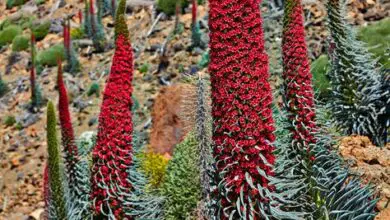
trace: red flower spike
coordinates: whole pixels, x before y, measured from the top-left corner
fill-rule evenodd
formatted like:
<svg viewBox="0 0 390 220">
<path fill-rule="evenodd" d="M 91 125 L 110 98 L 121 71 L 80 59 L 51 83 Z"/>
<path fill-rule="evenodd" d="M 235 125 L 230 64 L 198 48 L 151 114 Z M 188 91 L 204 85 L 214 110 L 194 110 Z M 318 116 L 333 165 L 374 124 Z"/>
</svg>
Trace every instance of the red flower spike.
<svg viewBox="0 0 390 220">
<path fill-rule="evenodd" d="M 192 0 L 192 24 L 195 25 L 197 20 L 197 0 Z"/>
<path fill-rule="evenodd" d="M 81 8 L 78 13 L 79 23 L 82 24 L 83 20 L 83 14 Z"/>
<path fill-rule="evenodd" d="M 94 210 L 96 215 L 102 215 L 101 210 L 106 210 L 111 209 L 117 219 L 132 218 L 123 212 L 122 198 L 116 193 L 120 191 L 126 193 L 130 193 L 132 186 L 128 178 L 129 168 L 133 162 L 131 156 L 133 151 L 132 144 L 132 131 L 133 129 L 131 108 L 132 104 L 132 95 L 133 61 L 132 48 L 130 43 L 124 32 L 118 32 L 119 34 L 116 39 L 116 48 L 109 77 L 104 92 L 104 96 L 100 114 L 96 146 L 93 148 L 93 162 L 91 182 L 92 182 L 91 199 L 94 203 Z"/>
<path fill-rule="evenodd" d="M 56 62 L 58 62 L 58 70 L 57 83 L 59 94 L 59 116 L 61 128 L 61 132 L 63 149 L 65 157 L 65 161 L 67 174 L 70 188 L 72 189 L 76 186 L 78 182 L 76 176 L 77 175 L 76 170 L 76 164 L 78 161 L 78 149 L 75 143 L 74 133 L 71 121 L 70 113 L 69 108 L 69 103 L 67 95 L 67 91 L 65 85 L 63 81 L 62 68 L 62 63 L 60 59 Z"/>
<path fill-rule="evenodd" d="M 273 154 L 274 147 L 272 143 L 274 139 L 274 123 L 271 110 L 272 98 L 271 88 L 268 82 L 269 75 L 268 64 L 268 58 L 265 52 L 261 17 L 259 7 L 261 0 L 227 0 L 223 1 L 211 0 L 209 17 L 210 31 L 210 52 L 211 62 L 209 66 L 211 77 L 213 106 L 212 111 L 214 126 L 213 138 L 215 145 L 213 153 L 217 163 L 217 178 L 224 179 L 224 188 L 230 191 L 219 192 L 222 197 L 219 201 L 221 205 L 220 210 L 230 210 L 236 206 L 235 202 L 240 198 L 240 190 L 243 190 L 245 203 L 239 208 L 250 208 L 248 197 L 253 202 L 258 201 L 265 201 L 257 191 L 252 189 L 246 177 L 247 173 L 255 186 L 259 184 L 272 191 L 273 187 L 269 185 L 268 181 L 259 174 L 257 167 L 261 169 L 268 175 L 274 175 L 272 168 L 265 163 L 260 155 L 267 159 L 268 163 L 273 164 L 275 158 Z M 259 219 L 260 208 L 254 206 L 244 218 L 249 218 L 249 215 L 253 215 L 255 219 Z M 221 216 L 221 219 L 228 219 L 228 216 Z"/>
<path fill-rule="evenodd" d="M 283 40 L 282 44 L 283 62 L 283 77 L 285 81 L 286 89 L 286 99 L 289 103 L 287 109 L 289 112 L 289 119 L 295 127 L 291 129 L 295 142 L 307 147 L 311 144 L 315 143 L 315 140 L 313 132 L 316 128 L 315 120 L 314 101 L 314 94 L 312 86 L 312 75 L 310 71 L 310 67 L 305 40 L 305 32 L 303 22 L 303 8 L 300 0 L 287 0 L 284 21 Z"/>
</svg>

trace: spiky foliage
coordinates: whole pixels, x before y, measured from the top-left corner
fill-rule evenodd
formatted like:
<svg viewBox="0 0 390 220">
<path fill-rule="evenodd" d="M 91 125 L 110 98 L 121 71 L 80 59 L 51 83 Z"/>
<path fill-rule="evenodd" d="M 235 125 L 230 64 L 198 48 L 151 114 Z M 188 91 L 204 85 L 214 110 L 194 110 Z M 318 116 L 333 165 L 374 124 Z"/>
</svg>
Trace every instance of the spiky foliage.
<svg viewBox="0 0 390 220">
<path fill-rule="evenodd" d="M 211 196 L 210 173 L 215 172 L 212 166 L 213 162 L 211 147 L 212 139 L 211 124 L 211 112 L 209 107 L 210 101 L 210 97 L 209 84 L 205 77 L 200 74 L 197 82 L 196 103 L 196 114 L 195 118 L 196 122 L 195 136 L 198 142 L 199 162 L 201 192 L 200 211 L 203 218 L 208 219 L 212 212 L 209 207 Z"/>
<path fill-rule="evenodd" d="M 117 7 L 117 5 L 116 0 L 111 0 L 111 7 L 110 5 L 111 13 L 112 17 L 114 18 L 116 13 Z"/>
<path fill-rule="evenodd" d="M 50 205 L 54 208 L 49 210 L 51 213 L 52 209 L 54 212 L 49 214 L 50 218 L 55 216 L 56 219 L 67 219 L 67 211 L 65 197 L 65 192 L 63 186 L 64 181 L 63 179 L 63 175 L 61 172 L 61 162 L 60 151 L 57 138 L 56 124 L 56 120 L 55 111 L 53 103 L 50 100 L 47 107 L 47 135 L 48 157 L 48 161 L 50 193 Z"/>
<path fill-rule="evenodd" d="M 91 197 L 94 202 L 94 210 L 96 215 L 114 216 L 118 218 L 130 217 L 124 211 L 130 204 L 123 204 L 123 196 L 117 193 L 129 194 L 133 187 L 129 179 L 129 170 L 132 163 L 132 156 L 133 152 L 132 143 L 132 133 L 133 129 L 131 109 L 132 103 L 131 95 L 132 93 L 132 87 L 131 83 L 132 79 L 133 61 L 132 49 L 127 35 L 119 34 L 116 39 L 116 48 L 110 74 L 104 92 L 103 101 L 99 118 L 99 124 L 96 145 L 93 150 L 92 185 Z M 117 24 L 125 22 L 122 14 L 117 21 L 116 28 L 123 27 Z M 120 32 L 128 32 L 127 29 Z"/>
<path fill-rule="evenodd" d="M 313 157 L 311 169 L 310 170 L 304 162 L 304 158 L 296 153 L 296 148 L 291 144 L 292 136 L 290 129 L 291 124 L 288 120 L 288 113 L 283 110 L 275 109 L 275 116 L 277 129 L 275 133 L 277 137 L 275 144 L 277 148 L 277 158 L 275 171 L 277 175 L 282 174 L 281 178 L 275 184 L 278 191 L 290 191 L 289 195 L 293 201 L 289 204 L 285 204 L 284 208 L 293 212 L 299 212 L 303 214 L 305 219 L 372 219 L 375 215 L 374 210 L 376 201 L 371 187 L 362 185 L 358 178 L 352 175 L 335 149 L 331 149 L 335 144 L 336 134 L 330 133 L 329 120 L 326 112 L 321 107 L 317 112 L 317 120 L 320 125 L 315 136 L 317 143 L 311 146 L 311 150 Z M 310 181 L 306 181 L 309 177 Z"/>
<path fill-rule="evenodd" d="M 329 0 L 327 5 L 329 20 L 329 28 L 331 36 L 331 43 L 332 51 L 330 59 L 331 61 L 331 69 L 328 74 L 330 78 L 333 93 L 330 107 L 333 113 L 335 123 L 343 130 L 345 134 L 357 134 L 367 136 L 377 145 L 382 145 L 384 141 L 383 135 L 384 129 L 379 122 L 378 118 L 384 111 L 384 103 L 381 102 L 380 75 L 376 67 L 376 63 L 371 57 L 366 48 L 357 40 L 354 32 L 344 19 L 344 0 Z"/>
<path fill-rule="evenodd" d="M 384 104 L 385 108 L 384 113 L 379 116 L 379 121 L 384 129 L 384 144 L 389 143 L 390 121 L 390 70 L 384 70 L 381 82 L 382 86 L 381 85 L 382 98 L 381 98 Z"/>
<path fill-rule="evenodd" d="M 31 96 L 31 105 L 32 109 L 37 108 L 39 108 L 42 104 L 42 98 L 41 91 L 39 85 L 37 85 L 36 81 L 35 66 L 36 62 L 35 55 L 36 54 L 35 47 L 35 38 L 34 34 L 31 34 L 31 41 L 30 45 L 31 61 L 30 76 Z"/>
<path fill-rule="evenodd" d="M 90 0 L 89 3 L 89 14 L 88 18 L 90 19 L 91 32 L 91 36 L 96 53 L 97 52 L 103 52 L 104 50 L 105 38 L 104 29 L 102 24 L 99 20 L 95 11 L 94 1 L 92 0 Z"/>
<path fill-rule="evenodd" d="M 268 176 L 273 176 L 272 165 L 275 159 L 273 152 L 274 148 L 272 144 L 275 138 L 273 134 L 274 129 L 271 109 L 272 97 L 271 89 L 267 80 L 269 76 L 268 69 L 268 58 L 265 54 L 262 27 L 259 5 L 261 1 L 237 0 L 217 1 L 210 1 L 210 53 L 211 61 L 209 68 L 211 76 L 212 98 L 213 102 L 212 113 L 214 123 L 213 140 L 215 145 L 213 152 L 216 163 L 216 175 L 214 179 L 218 187 L 213 193 L 218 206 L 213 216 L 218 219 L 236 219 L 241 218 L 246 219 L 250 218 L 259 219 L 268 215 L 272 207 L 268 195 L 274 189 L 269 183 Z"/>
<path fill-rule="evenodd" d="M 193 219 L 193 216 L 191 217 L 197 206 L 198 202 L 201 198 L 201 194 L 200 179 L 198 142 L 194 134 L 190 132 L 187 136 L 184 141 L 175 147 L 173 158 L 169 161 L 166 174 L 162 188 L 162 193 L 165 198 L 164 207 L 164 219 Z"/>
<path fill-rule="evenodd" d="M 90 5 L 89 7 L 89 2 L 88 0 L 84 0 L 84 8 L 83 29 L 84 33 L 86 33 L 89 38 L 92 38 L 92 32 L 90 10 L 89 11 Z"/>
<path fill-rule="evenodd" d="M 64 47 L 65 53 L 65 57 L 67 61 L 67 65 L 65 66 L 64 70 L 73 74 L 74 74 L 80 71 L 80 64 L 73 46 L 71 39 L 71 31 L 70 22 L 68 19 L 64 21 L 63 28 Z"/>
<path fill-rule="evenodd" d="M 191 38 L 192 40 L 192 47 L 202 47 L 204 46 L 201 38 L 201 35 L 199 23 L 197 20 L 197 2 L 196 0 L 192 0 L 192 22 L 191 26 L 192 34 Z"/>
</svg>

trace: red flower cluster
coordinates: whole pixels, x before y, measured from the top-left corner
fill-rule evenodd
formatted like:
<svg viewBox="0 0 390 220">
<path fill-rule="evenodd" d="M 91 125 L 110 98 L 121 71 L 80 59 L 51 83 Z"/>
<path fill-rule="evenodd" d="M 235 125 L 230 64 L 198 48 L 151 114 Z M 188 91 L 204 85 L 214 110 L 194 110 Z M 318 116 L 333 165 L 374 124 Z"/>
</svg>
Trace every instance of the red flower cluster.
<svg viewBox="0 0 390 220">
<path fill-rule="evenodd" d="M 272 165 L 275 160 L 272 143 L 275 139 L 274 132 L 274 123 L 271 110 L 272 98 L 271 88 L 268 82 L 269 73 L 268 68 L 268 58 L 265 52 L 262 28 L 262 22 L 259 7 L 261 0 L 210 0 L 210 49 L 211 62 L 209 68 L 211 75 L 214 129 L 213 138 L 215 145 L 213 152 L 217 163 L 217 173 L 224 183 L 224 189 L 228 192 L 217 192 L 225 195 L 221 200 L 221 211 L 228 207 L 235 207 L 240 195 L 240 190 L 243 188 L 245 204 L 241 204 L 241 208 L 250 209 L 248 197 L 253 202 L 266 199 L 261 197 L 257 189 L 253 189 L 248 182 L 245 174 L 248 173 L 254 186 L 258 185 L 272 189 L 267 180 L 259 174 L 257 168 L 261 169 L 268 175 L 273 175 L 272 167 L 267 166 L 261 155 Z M 248 219 L 250 214 L 260 218 L 255 212 L 259 211 L 258 207 L 248 212 Z M 226 215 L 222 219 L 227 219 Z"/>
<path fill-rule="evenodd" d="M 78 150 L 75 144 L 74 139 L 75 141 L 74 134 L 69 109 L 69 103 L 67 95 L 67 91 L 65 85 L 63 81 L 62 69 L 62 65 L 61 60 L 58 60 L 58 71 L 57 82 L 59 94 L 59 114 L 61 129 L 62 143 L 64 151 L 66 168 L 69 183 L 69 187 L 72 188 L 77 184 L 76 172 L 76 164 L 78 161 Z"/>
<path fill-rule="evenodd" d="M 132 163 L 132 129 L 133 131 L 131 105 L 132 107 L 132 81 L 133 63 L 132 48 L 130 42 L 124 35 L 120 34 L 117 38 L 116 43 L 116 48 L 110 74 L 105 88 L 103 101 L 100 114 L 97 141 L 93 151 L 92 184 L 91 195 L 94 206 L 95 213 L 99 216 L 103 212 L 108 214 L 110 209 L 118 220 L 126 217 L 122 209 L 124 205 L 121 203 L 123 194 L 118 192 L 130 193 L 132 186 L 129 180 L 129 168 Z"/>
<path fill-rule="evenodd" d="M 283 77 L 285 81 L 287 106 L 286 106 L 289 112 L 289 119 L 293 125 L 292 131 L 294 141 L 304 146 L 307 146 L 312 143 L 315 143 L 315 139 L 312 131 L 314 131 L 316 126 L 314 120 L 315 120 L 314 101 L 314 95 L 312 85 L 312 76 L 310 72 L 310 68 L 305 40 L 305 33 L 303 23 L 303 10 L 301 0 L 287 0 L 285 12 L 282 51 L 283 49 L 283 64 L 284 66 Z"/>
</svg>

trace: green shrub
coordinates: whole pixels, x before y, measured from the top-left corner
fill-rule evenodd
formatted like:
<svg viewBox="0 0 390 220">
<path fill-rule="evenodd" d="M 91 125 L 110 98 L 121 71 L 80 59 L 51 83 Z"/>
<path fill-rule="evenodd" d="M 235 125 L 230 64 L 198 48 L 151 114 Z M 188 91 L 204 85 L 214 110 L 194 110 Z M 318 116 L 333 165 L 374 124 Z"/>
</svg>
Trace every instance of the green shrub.
<svg viewBox="0 0 390 220">
<path fill-rule="evenodd" d="M 36 25 L 32 24 L 31 26 L 31 30 L 35 36 L 36 40 L 39 41 L 45 38 L 48 33 L 49 33 L 50 25 L 51 27 L 51 22 L 49 21 L 45 21 Z"/>
<path fill-rule="evenodd" d="M 13 7 L 22 5 L 27 1 L 25 0 L 7 0 L 6 4 L 6 8 L 9 9 Z"/>
<path fill-rule="evenodd" d="M 148 181 L 151 187 L 155 189 L 159 187 L 163 181 L 166 171 L 167 166 L 169 161 L 167 158 L 160 154 L 158 154 L 151 152 L 147 152 L 149 153 L 143 153 L 138 156 L 140 160 L 141 168 L 142 170 L 146 175 L 149 181 Z"/>
<path fill-rule="evenodd" d="M 164 206 L 164 212 L 165 214 L 164 219 L 188 219 L 197 207 L 197 204 L 201 197 L 200 178 L 200 173 L 198 163 L 199 161 L 198 144 L 194 135 L 192 134 L 188 134 L 184 141 L 176 146 L 172 160 L 168 164 L 167 171 L 162 188 L 163 196 L 166 198 Z"/>
<path fill-rule="evenodd" d="M 331 91 L 330 90 L 330 82 L 326 74 L 327 74 L 328 71 L 330 67 L 330 64 L 327 56 L 326 55 L 322 55 L 316 59 L 311 65 L 311 71 L 313 76 L 313 80 L 314 90 L 319 93 L 320 97 L 325 98 L 329 96 Z"/>
<path fill-rule="evenodd" d="M 26 14 L 22 14 L 20 17 L 12 19 L 5 19 L 0 25 L 0 30 L 2 30 L 11 25 L 15 25 L 19 26 L 23 29 L 25 29 L 31 27 L 31 23 L 36 19 L 36 17 L 31 15 Z"/>
<path fill-rule="evenodd" d="M 21 51 L 25 50 L 29 48 L 29 44 L 30 40 L 29 38 L 23 35 L 19 35 L 15 37 L 12 42 L 12 50 L 15 51 Z"/>
<path fill-rule="evenodd" d="M 390 61 L 385 55 L 386 48 L 390 47 L 390 17 L 361 28 L 358 33 L 358 39 L 359 39 L 366 43 L 369 50 L 374 56 L 374 57 L 379 59 L 379 62 L 387 68 L 390 68 Z"/>
<path fill-rule="evenodd" d="M 13 126 L 16 122 L 16 120 L 14 116 L 6 116 L 4 119 L 3 123 L 8 127 Z"/>
<path fill-rule="evenodd" d="M 38 53 L 36 61 L 37 61 L 38 65 L 49 66 L 56 66 L 57 64 L 57 59 L 59 59 L 64 60 L 65 56 L 64 52 L 64 48 L 63 44 L 58 44 L 49 48 Z"/>
<path fill-rule="evenodd" d="M 92 96 L 94 94 L 97 96 L 95 97 L 99 97 L 100 93 L 100 87 L 98 83 L 97 82 L 93 82 L 89 88 L 88 92 L 87 93 L 88 96 Z"/>
<path fill-rule="evenodd" d="M 82 39 L 84 37 L 84 33 L 82 29 L 83 28 L 72 28 L 71 31 L 71 39 Z"/>
<path fill-rule="evenodd" d="M 45 3 L 46 0 L 35 0 L 36 5 L 40 5 Z"/>
<path fill-rule="evenodd" d="M 147 73 L 150 67 L 149 63 L 145 63 L 139 67 L 138 70 L 142 73 Z"/>
<path fill-rule="evenodd" d="M 157 3 L 157 8 L 165 13 L 165 14 L 170 15 L 174 15 L 176 10 L 176 4 L 177 0 L 158 0 Z M 187 0 L 180 0 L 183 8 L 188 6 L 188 4 L 189 4 Z"/>
<path fill-rule="evenodd" d="M 0 47 L 12 42 L 14 38 L 22 33 L 22 29 L 18 26 L 14 25 L 11 25 L 7 27 L 2 31 L 0 33 Z"/>
<path fill-rule="evenodd" d="M 1 97 L 6 94 L 7 90 L 8 92 L 8 87 L 4 80 L 0 79 L 0 97 Z"/>
</svg>

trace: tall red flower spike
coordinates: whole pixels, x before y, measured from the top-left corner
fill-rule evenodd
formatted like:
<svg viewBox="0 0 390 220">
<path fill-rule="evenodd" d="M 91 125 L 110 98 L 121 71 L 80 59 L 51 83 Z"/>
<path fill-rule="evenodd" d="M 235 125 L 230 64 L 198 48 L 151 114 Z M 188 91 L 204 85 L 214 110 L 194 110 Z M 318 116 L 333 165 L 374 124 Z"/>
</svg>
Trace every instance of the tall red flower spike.
<svg viewBox="0 0 390 220">
<path fill-rule="evenodd" d="M 268 58 L 265 52 L 261 17 L 259 7 L 261 0 L 210 0 L 210 52 L 211 62 L 209 68 L 211 76 L 212 94 L 212 114 L 214 122 L 213 138 L 215 145 L 213 152 L 216 162 L 217 181 L 220 181 L 216 194 L 220 206 L 219 211 L 223 213 L 220 219 L 227 219 L 233 215 L 233 218 L 238 218 L 238 212 L 246 211 L 245 219 L 255 215 L 255 219 L 260 219 L 259 207 L 253 204 L 257 201 L 264 201 L 257 188 L 252 186 L 261 186 L 273 190 L 267 180 L 257 169 L 263 170 L 266 175 L 273 175 L 272 166 L 275 159 L 273 153 L 274 147 L 271 143 L 276 139 L 273 133 L 275 129 L 271 111 L 272 97 L 271 88 L 267 80 L 269 76 L 268 63 Z M 241 198 L 244 200 L 237 205 L 237 201 Z M 244 197 L 239 197 L 241 192 Z"/>
<path fill-rule="evenodd" d="M 78 12 L 79 23 L 82 24 L 83 20 L 83 14 L 81 8 Z"/>
<path fill-rule="evenodd" d="M 309 150 L 308 145 L 316 142 L 313 133 L 315 126 L 314 95 L 312 85 L 312 75 L 310 71 L 310 67 L 305 40 L 305 34 L 303 22 L 303 10 L 301 0 L 287 0 L 284 20 L 284 25 L 282 46 L 283 60 L 283 77 L 285 81 L 285 92 L 286 106 L 289 113 L 289 119 L 292 123 L 293 127 L 291 128 L 293 136 L 293 142 L 308 150 Z"/>
<path fill-rule="evenodd" d="M 66 173 L 68 178 L 69 188 L 73 190 L 79 187 L 77 185 L 78 183 L 77 176 L 76 165 L 79 159 L 78 156 L 78 150 L 75 144 L 74 131 L 72 126 L 69 108 L 69 104 L 66 87 L 63 81 L 62 68 L 62 64 L 61 60 L 58 60 L 58 70 L 57 83 L 59 94 L 59 117 L 60 121 L 61 129 L 62 142 L 66 168 Z"/>
<path fill-rule="evenodd" d="M 68 20 L 65 20 L 63 26 L 63 31 L 64 45 L 65 51 L 67 54 L 67 56 L 70 56 L 70 24 Z"/>
<path fill-rule="evenodd" d="M 128 32 L 123 15 L 120 15 L 116 22 L 116 48 L 109 77 L 105 88 L 103 101 L 99 118 L 99 122 L 97 138 L 97 143 L 93 150 L 92 185 L 91 194 L 91 198 L 94 203 L 94 207 L 95 215 L 103 215 L 111 212 L 117 219 L 131 218 L 122 211 L 125 204 L 122 204 L 123 198 L 123 193 L 130 193 L 132 186 L 129 180 L 129 169 L 132 163 L 132 155 L 133 151 L 132 144 L 132 133 L 133 129 L 131 108 L 132 106 L 132 95 L 133 61 L 132 48 L 128 36 Z"/>
<path fill-rule="evenodd" d="M 192 0 L 192 25 L 195 25 L 197 20 L 197 0 Z"/>
</svg>

